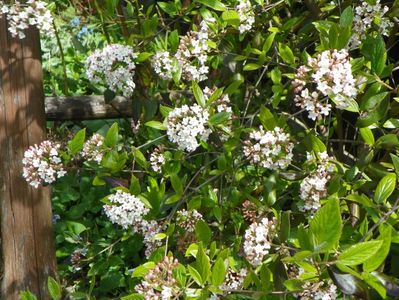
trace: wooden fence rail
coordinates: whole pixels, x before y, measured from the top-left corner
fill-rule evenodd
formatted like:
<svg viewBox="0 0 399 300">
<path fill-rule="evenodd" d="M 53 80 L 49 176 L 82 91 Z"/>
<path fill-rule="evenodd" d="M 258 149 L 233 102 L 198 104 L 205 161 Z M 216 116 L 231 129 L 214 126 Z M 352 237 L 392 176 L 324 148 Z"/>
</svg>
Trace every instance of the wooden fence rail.
<svg viewBox="0 0 399 300">
<path fill-rule="evenodd" d="M 131 103 L 128 99 L 118 96 L 109 103 L 106 103 L 103 96 L 79 96 L 75 97 L 45 97 L 45 112 L 47 120 L 78 120 L 101 119 L 107 118 L 132 117 L 132 108 Z"/>
</svg>

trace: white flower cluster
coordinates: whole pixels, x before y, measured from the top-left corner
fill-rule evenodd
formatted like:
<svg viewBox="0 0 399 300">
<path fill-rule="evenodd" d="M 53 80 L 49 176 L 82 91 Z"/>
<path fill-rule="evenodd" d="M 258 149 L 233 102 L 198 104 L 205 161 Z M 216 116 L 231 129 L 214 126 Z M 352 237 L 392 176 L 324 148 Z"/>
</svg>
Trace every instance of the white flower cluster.
<svg viewBox="0 0 399 300">
<path fill-rule="evenodd" d="M 7 5 L 0 1 L 0 12 L 7 15 L 6 16 L 9 23 L 9 31 L 13 37 L 18 37 L 23 40 L 26 36 L 24 31 L 30 27 L 28 26 L 35 26 L 44 34 L 49 35 L 53 35 L 54 31 L 53 26 L 53 19 L 50 11 L 46 8 L 46 3 L 42 1 L 33 0 L 29 0 L 23 4 L 16 0 L 13 5 Z"/>
<path fill-rule="evenodd" d="M 208 127 L 209 112 L 198 105 L 195 104 L 191 106 L 184 105 L 180 108 L 176 108 L 170 112 L 167 118 L 167 134 L 170 141 L 176 143 L 179 149 L 188 151 L 190 152 L 196 150 L 199 146 L 198 140 L 206 141 L 210 135 L 211 131 Z"/>
<path fill-rule="evenodd" d="M 220 98 L 215 100 L 213 103 L 216 105 L 216 110 L 218 113 L 223 112 L 225 112 L 232 113 L 232 109 L 230 105 L 230 100 L 228 95 L 226 94 L 222 94 Z M 216 88 L 213 88 L 205 87 L 203 91 L 204 97 L 206 102 L 208 102 L 209 99 L 216 90 Z"/>
<path fill-rule="evenodd" d="M 124 96 L 129 97 L 132 95 L 135 88 L 135 84 L 133 80 L 133 77 L 135 73 L 135 60 L 137 56 L 131 47 L 118 44 L 107 45 L 103 50 L 97 50 L 88 57 L 86 61 L 86 73 L 89 80 L 93 81 L 93 83 L 100 83 L 105 82 L 109 88 L 111 90 L 115 92 L 121 92 Z"/>
<path fill-rule="evenodd" d="M 359 46 L 361 42 L 365 39 L 366 32 L 374 26 L 381 35 L 389 36 L 389 30 L 395 25 L 388 18 L 383 16 L 388 12 L 389 8 L 387 6 L 381 7 L 380 0 L 376 0 L 376 2 L 374 5 L 370 4 L 365 1 L 361 3 L 361 5 L 356 6 L 355 10 L 355 14 L 353 22 L 353 34 L 350 43 L 351 46 L 355 47 Z"/>
<path fill-rule="evenodd" d="M 202 21 L 200 25 L 200 31 L 192 31 L 188 32 L 186 36 L 182 37 L 175 56 L 178 62 L 182 69 L 182 79 L 189 81 L 201 81 L 206 80 L 209 72 L 209 68 L 206 64 L 208 57 L 209 49 L 208 42 L 210 30 L 206 22 Z"/>
<path fill-rule="evenodd" d="M 299 293 L 296 294 L 296 297 L 301 300 L 333 300 L 337 299 L 337 287 L 330 281 L 328 282 L 323 281 L 315 282 L 306 282 L 302 285 L 303 291 Z"/>
<path fill-rule="evenodd" d="M 150 211 L 137 197 L 117 189 L 116 193 L 108 197 L 108 199 L 111 203 L 103 206 L 105 213 L 111 222 L 119 225 L 126 229 L 131 225 L 135 232 L 143 236 L 143 241 L 146 248 L 145 253 L 146 257 L 148 258 L 154 250 L 161 245 L 161 241 L 154 240 L 153 237 L 161 231 L 164 228 L 154 220 L 150 221 L 144 220 L 144 216 Z"/>
<path fill-rule="evenodd" d="M 176 222 L 178 226 L 179 226 L 187 232 L 191 233 L 195 231 L 195 227 L 197 223 L 199 220 L 203 219 L 203 217 L 201 213 L 194 209 L 189 211 L 188 211 L 184 209 L 179 211 L 178 211 L 176 215 Z"/>
<path fill-rule="evenodd" d="M 160 148 L 155 148 L 155 150 L 151 153 L 150 157 L 150 161 L 151 167 L 155 172 L 160 172 L 162 169 L 162 167 L 165 163 L 166 162 L 165 157 Z"/>
<path fill-rule="evenodd" d="M 341 50 L 328 50 L 324 51 L 315 58 L 309 58 L 307 66 L 301 66 L 295 76 L 294 85 L 296 94 L 295 99 L 296 105 L 308 111 L 310 119 L 314 120 L 322 118 L 323 115 L 327 116 L 331 109 L 331 105 L 327 103 L 330 97 L 339 109 L 345 109 L 349 106 L 352 99 L 356 98 L 357 94 L 356 84 L 349 61 L 349 55 L 346 49 Z"/>
<path fill-rule="evenodd" d="M 238 4 L 235 8 L 238 14 L 240 19 L 239 32 L 242 34 L 251 30 L 253 25 L 255 22 L 255 15 L 250 1 L 248 0 L 239 0 Z"/>
<path fill-rule="evenodd" d="M 225 281 L 219 287 L 222 291 L 224 290 L 228 292 L 228 293 L 232 290 L 241 290 L 243 287 L 244 281 L 248 273 L 247 269 L 243 268 L 241 268 L 238 272 L 230 268 L 226 275 Z"/>
<path fill-rule="evenodd" d="M 277 127 L 270 131 L 265 131 L 261 125 L 258 131 L 251 132 L 249 140 L 244 141 L 244 149 L 243 147 L 244 155 L 250 160 L 252 164 L 258 165 L 264 168 L 274 170 L 287 168 L 291 161 L 293 156 L 292 152 L 294 145 L 290 140 L 290 135 L 284 132 L 283 128 Z"/>
<path fill-rule="evenodd" d="M 103 206 L 105 213 L 111 222 L 119 225 L 126 229 L 130 226 L 135 226 L 133 227 L 141 226 L 141 224 L 144 220 L 143 217 L 150 211 L 143 203 L 140 199 L 128 193 L 124 192 L 118 189 L 115 194 L 109 196 L 108 199 L 111 203 Z"/>
<path fill-rule="evenodd" d="M 313 212 L 317 211 L 321 207 L 320 200 L 327 196 L 327 184 L 331 177 L 331 173 L 333 172 L 334 166 L 331 162 L 332 158 L 328 156 L 327 152 L 322 152 L 318 154 L 319 158 L 317 165 L 317 169 L 303 180 L 300 185 L 300 197 L 302 200 L 304 202 L 298 205 L 299 210 L 304 212 L 306 211 Z M 308 161 L 312 158 L 308 157 Z"/>
<path fill-rule="evenodd" d="M 155 72 L 161 79 L 166 80 L 171 80 L 173 77 L 173 73 L 177 72 L 176 71 L 176 67 L 175 63 L 173 59 L 168 51 L 161 50 L 161 51 L 156 52 L 152 59 L 152 66 Z"/>
<path fill-rule="evenodd" d="M 23 176 L 29 184 L 36 188 L 40 185 L 45 183 L 48 184 L 55 182 L 59 178 L 63 177 L 66 173 L 58 151 L 62 145 L 49 141 L 43 141 L 39 146 L 35 144 L 25 151 L 23 161 L 22 159 L 23 167 Z"/>
<path fill-rule="evenodd" d="M 178 260 L 171 257 L 165 256 L 163 260 L 157 263 L 156 267 L 148 272 L 141 284 L 136 285 L 135 289 L 139 294 L 143 295 L 145 300 L 160 300 L 179 299 L 180 292 L 181 292 L 173 275 L 173 270 L 179 265 Z"/>
<path fill-rule="evenodd" d="M 259 223 L 257 222 L 252 223 L 245 233 L 244 240 L 244 252 L 248 261 L 255 267 L 261 264 L 266 254 L 268 254 L 271 247 L 271 241 L 275 235 L 276 227 L 276 220 L 274 219 L 269 221 L 268 218 L 263 218 Z"/>
<path fill-rule="evenodd" d="M 104 149 L 102 149 L 102 147 L 104 143 L 104 138 L 102 135 L 98 134 L 94 134 L 88 141 L 86 141 L 81 152 L 82 157 L 89 161 L 94 161 L 98 163 L 100 163 L 103 157 L 104 153 Z"/>
</svg>

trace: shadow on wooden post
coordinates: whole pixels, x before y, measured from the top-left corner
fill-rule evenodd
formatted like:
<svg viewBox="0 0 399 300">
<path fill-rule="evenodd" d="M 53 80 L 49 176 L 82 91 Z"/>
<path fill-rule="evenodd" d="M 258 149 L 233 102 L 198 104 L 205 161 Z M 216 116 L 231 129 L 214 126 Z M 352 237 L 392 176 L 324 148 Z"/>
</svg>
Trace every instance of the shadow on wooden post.
<svg viewBox="0 0 399 300">
<path fill-rule="evenodd" d="M 22 160 L 24 152 L 28 147 L 45 139 L 45 125 L 44 102 L 39 36 L 37 30 L 29 30 L 25 39 L 21 41 L 10 37 L 7 31 L 5 17 L 0 16 L 0 185 L 1 221 L 1 244 L 3 260 L 1 299 L 19 299 L 18 295 L 22 291 L 28 289 L 40 299 L 49 299 L 47 292 L 47 279 L 49 275 L 54 276 L 56 267 L 51 216 L 51 207 L 50 190 L 46 188 L 33 189 L 24 180 L 22 176 Z"/>
</svg>

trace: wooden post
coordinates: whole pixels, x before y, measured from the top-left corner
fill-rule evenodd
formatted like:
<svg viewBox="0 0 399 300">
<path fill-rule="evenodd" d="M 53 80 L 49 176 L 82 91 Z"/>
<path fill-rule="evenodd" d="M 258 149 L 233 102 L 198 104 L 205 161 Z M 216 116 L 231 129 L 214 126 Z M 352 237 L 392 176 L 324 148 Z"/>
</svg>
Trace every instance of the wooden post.
<svg viewBox="0 0 399 300">
<path fill-rule="evenodd" d="M 49 299 L 47 288 L 47 277 L 55 275 L 56 265 L 51 216 L 50 190 L 46 188 L 33 189 L 25 181 L 22 176 L 22 160 L 24 152 L 28 147 L 45 139 L 45 125 L 44 102 L 39 36 L 37 30 L 29 29 L 26 33 L 27 37 L 21 41 L 16 38 L 12 38 L 8 32 L 6 18 L 0 14 L 0 164 L 1 242 L 3 273 L 2 271 L 1 299 L 17 299 L 20 292 L 28 289 L 40 299 Z"/>
</svg>

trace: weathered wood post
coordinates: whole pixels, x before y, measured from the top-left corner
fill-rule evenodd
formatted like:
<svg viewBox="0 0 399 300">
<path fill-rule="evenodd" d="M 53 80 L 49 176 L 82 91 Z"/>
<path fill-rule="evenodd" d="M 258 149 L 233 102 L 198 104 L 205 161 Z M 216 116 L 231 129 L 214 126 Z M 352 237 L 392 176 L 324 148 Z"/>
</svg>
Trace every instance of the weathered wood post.
<svg viewBox="0 0 399 300">
<path fill-rule="evenodd" d="M 45 126 L 44 101 L 39 36 L 38 31 L 30 28 L 27 32 L 27 37 L 21 41 L 16 38 L 12 38 L 8 32 L 6 18 L 0 16 L 0 176 L 1 228 L 2 272 L 1 299 L 17 299 L 20 292 L 28 289 L 40 299 L 48 299 L 47 288 L 47 277 L 55 274 L 56 266 L 51 217 L 50 189 L 46 188 L 33 189 L 24 180 L 22 176 L 22 160 L 24 152 L 28 147 L 45 139 Z"/>
</svg>

